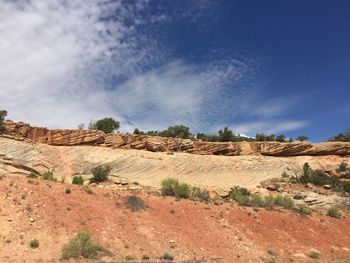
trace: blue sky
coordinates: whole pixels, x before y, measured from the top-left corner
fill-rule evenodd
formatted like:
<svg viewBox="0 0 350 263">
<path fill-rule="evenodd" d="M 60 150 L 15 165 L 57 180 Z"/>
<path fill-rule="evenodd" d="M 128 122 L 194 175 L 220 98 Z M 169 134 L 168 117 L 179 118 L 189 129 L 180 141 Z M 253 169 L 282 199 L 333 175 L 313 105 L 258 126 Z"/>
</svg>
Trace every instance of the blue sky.
<svg viewBox="0 0 350 263">
<path fill-rule="evenodd" d="M 180 123 L 190 126 L 193 132 L 203 131 L 211 134 L 226 126 L 239 133 L 253 136 L 256 132 L 281 133 L 294 137 L 304 134 L 310 136 L 312 141 L 324 140 L 349 128 L 350 114 L 350 3 L 346 1 L 233 1 L 186 0 L 170 1 L 118 1 L 94 0 L 2 1 L 0 7 L 0 78 L 0 106 L 9 111 L 9 118 L 52 128 L 74 128 L 81 122 L 111 116 L 121 120 L 122 131 L 131 131 L 136 127 L 144 130 L 161 129 Z"/>
</svg>

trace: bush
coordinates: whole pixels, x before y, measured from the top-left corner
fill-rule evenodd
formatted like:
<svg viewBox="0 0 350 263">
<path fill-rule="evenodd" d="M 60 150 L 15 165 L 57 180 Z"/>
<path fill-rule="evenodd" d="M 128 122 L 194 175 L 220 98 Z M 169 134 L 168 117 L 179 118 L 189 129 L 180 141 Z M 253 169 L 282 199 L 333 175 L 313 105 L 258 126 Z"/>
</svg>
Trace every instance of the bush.
<svg viewBox="0 0 350 263">
<path fill-rule="evenodd" d="M 303 204 L 298 204 L 296 208 L 295 209 L 297 212 L 303 215 L 311 215 L 312 211 L 312 209 L 307 206 Z"/>
<path fill-rule="evenodd" d="M 46 180 L 54 181 L 55 180 L 53 172 L 49 170 L 49 171 L 44 172 L 42 176 L 43 179 Z"/>
<path fill-rule="evenodd" d="M 294 200 L 290 197 L 289 196 L 277 195 L 275 198 L 275 202 L 274 200 L 275 205 L 277 205 L 281 206 L 286 209 L 290 209 L 294 207 Z"/>
<path fill-rule="evenodd" d="M 74 176 L 72 182 L 72 184 L 81 185 L 85 184 L 84 183 L 84 180 L 82 176 Z"/>
<path fill-rule="evenodd" d="M 110 172 L 112 169 L 110 166 L 106 165 L 99 165 L 91 169 L 93 176 L 94 177 L 90 178 L 90 183 L 99 182 L 107 181 L 108 179 L 108 174 L 109 176 Z"/>
<path fill-rule="evenodd" d="M 67 245 L 63 248 L 62 257 L 64 259 L 68 259 L 73 258 L 77 259 L 82 257 L 85 258 L 96 258 L 101 247 L 99 246 L 98 242 L 94 240 L 88 232 L 79 232 L 75 238 L 70 241 L 68 245 Z"/>
<path fill-rule="evenodd" d="M 6 115 L 7 117 L 7 111 L 3 110 L 0 110 L 0 132 L 4 131 L 3 130 L 3 123 L 5 120 Z"/>
<path fill-rule="evenodd" d="M 90 122 L 89 127 L 89 129 L 95 129 L 100 130 L 108 134 L 108 133 L 112 133 L 115 130 L 119 129 L 120 125 L 120 123 L 114 119 L 112 118 L 107 118 L 107 117 L 94 122 Z"/>
<path fill-rule="evenodd" d="M 339 173 L 345 173 L 346 178 L 347 177 L 350 176 L 350 168 L 349 168 L 347 163 L 343 162 L 341 162 L 336 170 Z"/>
<path fill-rule="evenodd" d="M 341 183 L 340 182 L 338 178 L 334 176 L 329 176 L 328 174 L 321 170 L 314 170 L 310 167 L 308 163 L 306 161 L 303 166 L 303 174 L 300 178 L 300 181 L 305 184 L 310 183 L 315 185 L 322 186 L 328 184 L 335 188 L 339 187 Z"/>
<path fill-rule="evenodd" d="M 348 131 L 344 133 L 340 133 L 332 138 L 328 140 L 331 141 L 335 141 L 350 142 L 350 130 L 348 130 Z"/>
<path fill-rule="evenodd" d="M 192 192 L 191 196 L 195 198 L 197 198 L 202 201 L 206 201 L 206 202 L 210 200 L 210 196 L 208 191 L 206 190 L 202 190 L 198 187 L 192 187 Z"/>
<path fill-rule="evenodd" d="M 307 140 L 310 138 L 307 136 L 302 135 L 302 136 L 297 137 L 296 140 L 302 141 L 302 142 Z"/>
<path fill-rule="evenodd" d="M 339 210 L 335 207 L 330 207 L 327 212 L 327 215 L 331 217 L 337 218 L 341 218 L 341 214 Z"/>
<path fill-rule="evenodd" d="M 38 248 L 39 246 L 39 241 L 36 239 L 34 239 L 30 241 L 30 247 L 33 248 Z"/>
<path fill-rule="evenodd" d="M 160 259 L 169 260 L 173 260 L 174 258 L 175 257 L 168 252 L 165 252 Z"/>
<path fill-rule="evenodd" d="M 125 257 L 125 261 L 134 261 L 135 259 L 135 257 L 128 255 Z"/>
<path fill-rule="evenodd" d="M 149 260 L 150 258 L 151 257 L 147 255 L 143 255 L 142 258 L 142 260 Z"/>
<path fill-rule="evenodd" d="M 32 178 L 33 179 L 39 177 L 35 174 L 33 173 L 29 173 L 31 174 L 27 175 L 27 178 Z"/>
<path fill-rule="evenodd" d="M 350 181 L 346 181 L 348 182 L 345 182 L 343 187 L 345 192 L 350 193 Z"/>
<path fill-rule="evenodd" d="M 233 188 L 232 187 L 230 192 L 229 193 L 229 198 L 237 202 L 239 205 L 248 206 L 258 207 L 271 208 L 275 206 L 282 206 L 283 208 L 290 209 L 294 207 L 294 200 L 288 196 L 278 195 L 274 197 L 274 196 L 270 195 L 263 197 L 260 195 L 256 193 L 253 194 L 245 188 L 237 186 Z"/>
<path fill-rule="evenodd" d="M 171 178 L 167 178 L 169 179 L 164 179 L 161 183 L 161 191 L 162 195 L 167 196 L 175 196 L 179 198 L 189 198 L 191 193 L 189 184 L 184 183 L 180 183 L 177 179 Z"/>
<path fill-rule="evenodd" d="M 129 207 L 133 212 L 138 211 L 142 209 L 145 209 L 145 205 L 143 201 L 140 197 L 133 195 L 131 196 L 127 196 L 125 199 L 125 205 Z"/>
<path fill-rule="evenodd" d="M 69 194 L 70 192 L 71 194 L 71 189 L 70 188 L 66 188 L 65 191 L 65 193 Z"/>
</svg>

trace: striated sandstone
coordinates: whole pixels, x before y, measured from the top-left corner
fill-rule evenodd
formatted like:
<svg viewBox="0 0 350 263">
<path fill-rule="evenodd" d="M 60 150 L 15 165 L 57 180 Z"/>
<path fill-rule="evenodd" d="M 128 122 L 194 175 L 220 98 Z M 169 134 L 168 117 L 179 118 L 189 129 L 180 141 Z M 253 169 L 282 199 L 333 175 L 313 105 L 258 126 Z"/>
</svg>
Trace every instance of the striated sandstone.
<svg viewBox="0 0 350 263">
<path fill-rule="evenodd" d="M 307 155 L 316 156 L 323 156 L 332 155 L 345 156 L 350 155 L 350 143 L 342 142 L 326 142 L 313 144 L 306 142 L 288 142 L 284 143 L 276 142 L 209 142 L 195 141 L 187 139 L 173 138 L 167 138 L 156 136 L 125 134 L 105 134 L 104 132 L 95 130 L 49 130 L 45 128 L 33 127 L 22 122 L 16 123 L 8 121 L 4 125 L 5 131 L 3 136 L 10 136 L 19 140 L 24 140 L 58 146 L 91 145 L 95 145 L 116 148 L 121 148 L 143 150 L 154 152 L 178 151 L 181 152 L 205 155 L 220 155 L 227 156 L 250 155 L 278 156 L 282 157 L 293 156 L 303 156 Z"/>
</svg>

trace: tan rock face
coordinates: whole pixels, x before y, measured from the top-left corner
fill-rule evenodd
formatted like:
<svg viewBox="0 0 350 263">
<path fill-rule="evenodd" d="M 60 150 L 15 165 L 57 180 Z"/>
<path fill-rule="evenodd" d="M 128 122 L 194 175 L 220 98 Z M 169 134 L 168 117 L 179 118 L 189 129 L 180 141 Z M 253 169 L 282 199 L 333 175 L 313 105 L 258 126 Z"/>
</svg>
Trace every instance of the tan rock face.
<svg viewBox="0 0 350 263">
<path fill-rule="evenodd" d="M 91 167 L 102 164 L 107 164 L 112 167 L 111 178 L 123 178 L 133 182 L 138 181 L 141 185 L 159 187 L 161 180 L 170 177 L 175 177 L 184 182 L 210 189 L 223 189 L 227 190 L 236 185 L 247 187 L 254 187 L 264 180 L 276 177 L 281 177 L 282 173 L 286 172 L 290 175 L 301 175 L 303 163 L 308 162 L 313 169 L 321 169 L 334 172 L 340 162 L 345 161 L 350 165 L 350 157 L 334 156 L 313 156 L 281 157 L 255 155 L 233 156 L 200 155 L 177 152 L 171 155 L 164 152 L 155 152 L 107 147 L 85 146 L 55 146 L 44 144 L 21 141 L 0 137 L 0 175 L 20 174 L 24 175 L 32 172 L 41 174 L 48 170 L 52 170 L 55 176 L 59 180 L 64 177 L 67 183 L 71 181 L 73 175 L 81 175 L 86 178 L 91 178 Z"/>
<path fill-rule="evenodd" d="M 22 123 L 7 122 L 4 124 L 5 130 L 5 135 L 24 140 L 59 146 L 88 145 L 96 145 L 115 148 L 122 148 L 144 150 L 155 152 L 177 151 L 196 154 L 207 155 L 222 155 L 226 156 L 249 155 L 279 156 L 283 157 L 288 156 L 302 156 L 306 155 L 317 156 L 336 155 L 343 156 L 350 155 L 350 143 L 340 142 L 328 142 L 312 144 L 307 142 L 294 142 L 290 143 L 270 142 L 205 142 L 176 138 L 167 138 L 155 136 L 150 136 L 127 134 L 106 134 L 101 131 L 93 130 L 49 130 L 45 128 L 32 127 L 28 124 Z"/>
</svg>

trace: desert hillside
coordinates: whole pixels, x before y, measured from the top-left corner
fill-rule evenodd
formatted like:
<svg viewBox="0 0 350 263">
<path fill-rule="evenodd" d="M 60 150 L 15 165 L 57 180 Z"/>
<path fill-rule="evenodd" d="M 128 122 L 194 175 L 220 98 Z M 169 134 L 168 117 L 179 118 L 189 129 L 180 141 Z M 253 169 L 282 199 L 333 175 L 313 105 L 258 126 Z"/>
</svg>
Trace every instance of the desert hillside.
<svg viewBox="0 0 350 263">
<path fill-rule="evenodd" d="M 297 213 L 282 209 L 268 211 L 263 209 L 240 207 L 233 203 L 225 203 L 216 205 L 186 200 L 177 201 L 170 197 L 161 197 L 145 192 L 137 194 L 144 200 L 146 206 L 144 210 L 133 212 L 124 205 L 124 198 L 132 193 L 126 191 L 102 189 L 90 186 L 91 192 L 82 187 L 35 179 L 28 179 L 22 176 L 8 176 L 0 180 L 1 203 L 0 208 L 0 262 L 60 262 L 63 247 L 79 231 L 88 231 L 113 255 L 103 256 L 99 262 L 119 262 L 128 256 L 139 262 L 145 255 L 154 260 L 159 258 L 166 251 L 172 254 L 175 262 L 187 260 L 204 260 L 211 262 L 316 262 L 307 255 L 316 249 L 321 255 L 317 262 L 348 262 L 350 255 L 350 217 L 338 219 L 316 214 L 309 217 L 302 217 Z M 36 249 L 29 248 L 29 242 L 34 238 L 39 240 L 40 246 Z M 65 192 L 69 186 L 72 192 Z"/>
<path fill-rule="evenodd" d="M 340 164 L 350 165 L 350 143 L 326 143 L 314 144 L 302 142 L 287 143 L 267 142 L 215 143 L 125 134 L 107 135 L 100 131 L 68 130 L 49 130 L 20 123 L 6 122 L 5 131 L 0 137 L 0 188 L 2 195 L 0 211 L 0 262 L 57 262 L 61 260 L 63 246 L 80 231 L 88 231 L 108 252 L 99 255 L 100 260 L 123 260 L 158 259 L 165 252 L 170 253 L 176 262 L 191 260 L 206 260 L 210 262 L 316 262 L 346 262 L 350 259 L 349 237 L 349 194 L 329 185 L 302 184 L 294 179 L 301 177 L 305 171 L 304 163 L 308 163 L 314 171 L 321 171 L 324 176 L 346 180 L 338 170 Z M 210 199 L 201 200 L 192 197 L 188 200 L 161 196 L 160 191 L 161 181 L 171 177 L 209 191 Z M 100 165 L 108 165 L 111 169 L 107 182 L 89 184 L 93 168 Z M 246 187 L 255 194 L 250 195 L 257 203 L 245 203 L 233 198 L 229 191 L 234 186 Z M 125 204 L 125 197 L 135 195 L 144 201 L 145 208 L 133 213 Z M 285 196 L 290 204 L 281 204 L 267 206 L 264 198 Z M 83 176 L 84 186 L 72 185 L 73 176 Z M 52 171 L 56 182 L 44 180 L 43 173 Z M 40 241 L 40 247 L 34 250 L 28 244 L 34 238 Z M 327 209 L 340 209 L 333 215 L 327 217 Z"/>
</svg>

